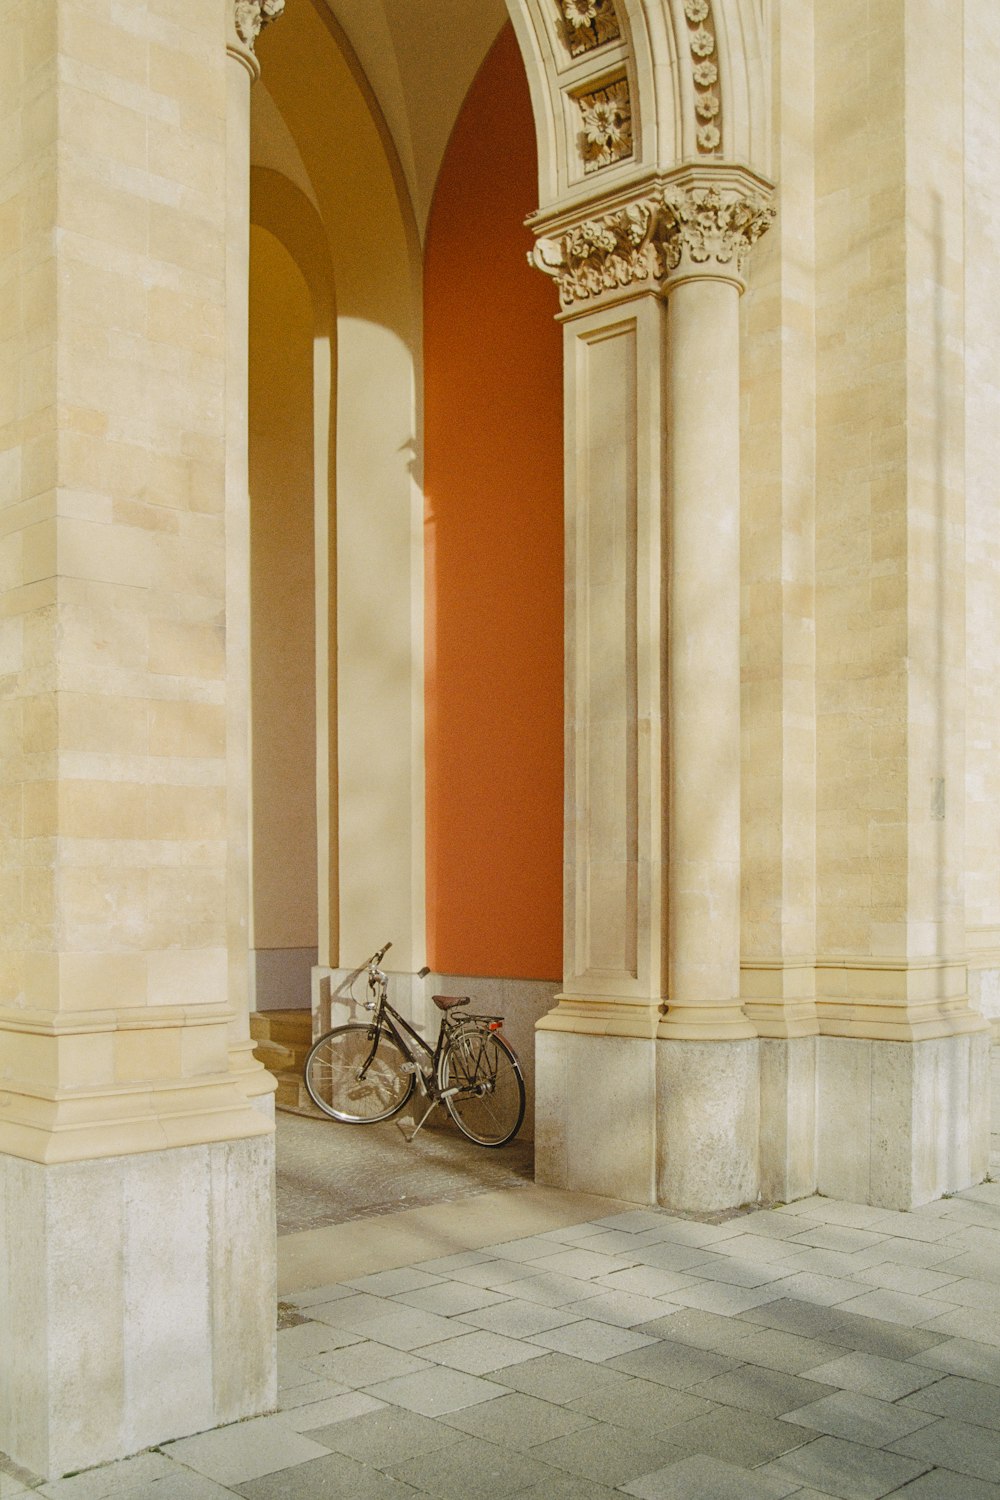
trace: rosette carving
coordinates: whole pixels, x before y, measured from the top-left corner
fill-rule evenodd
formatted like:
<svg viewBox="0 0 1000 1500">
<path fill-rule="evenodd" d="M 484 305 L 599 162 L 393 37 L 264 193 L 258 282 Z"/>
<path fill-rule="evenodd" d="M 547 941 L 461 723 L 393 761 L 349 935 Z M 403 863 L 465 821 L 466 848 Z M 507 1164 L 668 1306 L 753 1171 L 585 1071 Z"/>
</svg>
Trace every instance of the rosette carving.
<svg viewBox="0 0 1000 1500">
<path fill-rule="evenodd" d="M 656 275 L 656 257 L 651 241 L 655 223 L 655 203 L 641 200 L 628 206 L 586 221 L 559 237 L 539 239 L 529 257 L 531 263 L 556 280 L 562 305 L 567 307 L 617 289 L 648 280 Z"/>
<path fill-rule="evenodd" d="M 285 0 L 235 0 L 235 25 L 237 34 L 242 42 L 252 51 L 258 36 L 263 27 L 275 20 L 283 13 Z"/>
<path fill-rule="evenodd" d="M 656 240 L 664 261 L 664 274 L 670 275 L 686 263 L 692 269 L 711 265 L 722 268 L 732 267 L 741 278 L 749 250 L 774 221 L 775 209 L 759 194 L 709 186 L 686 189 L 675 187 L 663 189 L 657 223 Z"/>
<path fill-rule="evenodd" d="M 620 39 L 621 31 L 613 0 L 557 0 L 560 16 L 560 30 L 563 40 L 572 56 L 579 56 L 607 43 Z"/>
<path fill-rule="evenodd" d="M 582 148 L 585 172 L 590 173 L 632 156 L 633 150 L 631 103 L 627 79 L 623 77 L 590 92 L 578 96 L 576 101 L 581 113 L 582 135 Z"/>
</svg>

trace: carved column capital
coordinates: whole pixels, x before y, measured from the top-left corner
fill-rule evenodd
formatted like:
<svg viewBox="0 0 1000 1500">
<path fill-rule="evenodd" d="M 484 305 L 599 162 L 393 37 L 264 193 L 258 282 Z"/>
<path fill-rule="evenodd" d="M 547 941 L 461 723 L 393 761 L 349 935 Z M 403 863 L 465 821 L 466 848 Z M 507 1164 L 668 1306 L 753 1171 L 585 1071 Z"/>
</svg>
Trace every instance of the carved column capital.
<svg viewBox="0 0 1000 1500">
<path fill-rule="evenodd" d="M 749 250 L 775 219 L 770 184 L 743 168 L 705 167 L 682 170 L 646 184 L 640 195 L 602 207 L 591 207 L 587 218 L 555 220 L 552 232 L 539 237 L 528 261 L 557 282 L 562 308 L 581 310 L 581 304 L 611 300 L 643 290 L 667 293 L 680 281 L 708 277 L 729 281 L 744 290 L 744 271 Z"/>
<path fill-rule="evenodd" d="M 286 0 L 229 0 L 229 37 L 227 48 L 229 54 L 247 68 L 253 80 L 260 76 L 260 66 L 255 54 L 255 44 L 260 31 L 283 13 Z"/>
<path fill-rule="evenodd" d="M 750 248 L 769 228 L 776 215 L 769 183 L 745 170 L 720 167 L 680 172 L 663 183 L 659 190 L 656 240 L 663 267 L 661 274 L 664 292 L 685 280 L 709 277 L 733 282 L 741 291 L 745 289 L 745 270 Z"/>
</svg>

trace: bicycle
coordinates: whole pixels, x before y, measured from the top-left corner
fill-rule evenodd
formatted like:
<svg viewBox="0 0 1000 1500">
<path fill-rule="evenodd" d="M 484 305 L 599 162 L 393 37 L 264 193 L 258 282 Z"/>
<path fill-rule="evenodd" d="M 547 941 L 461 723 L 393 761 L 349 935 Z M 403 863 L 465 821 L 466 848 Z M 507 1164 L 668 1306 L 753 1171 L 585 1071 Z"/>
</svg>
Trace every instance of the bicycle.
<svg viewBox="0 0 1000 1500">
<path fill-rule="evenodd" d="M 388 943 L 366 962 L 369 996 L 364 1006 L 373 1015 L 370 1023 L 353 1022 L 333 1028 L 314 1043 L 305 1062 L 305 1084 L 312 1101 L 327 1115 L 343 1123 L 371 1124 L 385 1121 L 401 1113 L 418 1086 L 429 1104 L 407 1139 L 412 1141 L 433 1110 L 442 1103 L 463 1134 L 481 1147 L 501 1147 L 514 1138 L 522 1123 L 526 1106 L 523 1073 L 512 1047 L 501 1034 L 502 1017 L 456 1012 L 470 1003 L 470 996 L 432 996 L 443 1017 L 436 1045 L 433 1049 L 387 1000 L 388 978 L 379 966 L 392 943 Z"/>
</svg>

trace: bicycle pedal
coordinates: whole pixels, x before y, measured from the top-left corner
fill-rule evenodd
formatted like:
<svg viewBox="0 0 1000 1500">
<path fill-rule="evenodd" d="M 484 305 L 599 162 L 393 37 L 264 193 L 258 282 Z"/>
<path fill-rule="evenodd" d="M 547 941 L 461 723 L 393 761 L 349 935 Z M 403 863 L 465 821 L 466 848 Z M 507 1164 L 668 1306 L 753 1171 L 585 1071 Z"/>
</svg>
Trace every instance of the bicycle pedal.
<svg viewBox="0 0 1000 1500">
<path fill-rule="evenodd" d="M 406 1074 L 416 1075 L 419 1071 L 418 1065 L 411 1061 L 402 1063 L 401 1071 Z"/>
</svg>

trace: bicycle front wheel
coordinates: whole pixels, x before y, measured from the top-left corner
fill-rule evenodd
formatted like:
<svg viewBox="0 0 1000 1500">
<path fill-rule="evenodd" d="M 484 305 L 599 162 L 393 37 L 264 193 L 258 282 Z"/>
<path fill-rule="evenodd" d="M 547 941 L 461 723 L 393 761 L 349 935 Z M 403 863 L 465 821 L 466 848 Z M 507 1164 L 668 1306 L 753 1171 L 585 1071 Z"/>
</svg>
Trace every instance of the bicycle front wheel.
<svg viewBox="0 0 1000 1500">
<path fill-rule="evenodd" d="M 511 1140 L 520 1128 L 525 1110 L 525 1087 L 520 1066 L 512 1050 L 504 1039 L 486 1029 L 469 1028 L 456 1034 L 443 1053 L 440 1065 L 440 1084 L 446 1107 L 459 1128 L 471 1140 L 485 1147 L 499 1147 Z"/>
<path fill-rule="evenodd" d="M 375 1123 L 389 1119 L 403 1109 L 413 1092 L 415 1084 L 414 1074 L 404 1070 L 406 1059 L 393 1037 L 363 1024 L 351 1023 L 335 1029 L 318 1039 L 308 1055 L 305 1066 L 305 1083 L 311 1099 L 326 1114 L 339 1121 L 349 1123 Z"/>
</svg>

